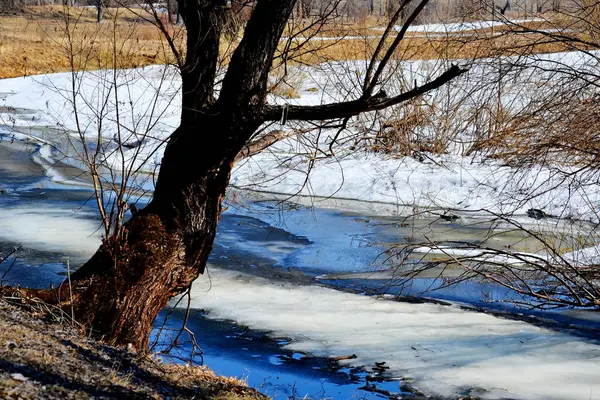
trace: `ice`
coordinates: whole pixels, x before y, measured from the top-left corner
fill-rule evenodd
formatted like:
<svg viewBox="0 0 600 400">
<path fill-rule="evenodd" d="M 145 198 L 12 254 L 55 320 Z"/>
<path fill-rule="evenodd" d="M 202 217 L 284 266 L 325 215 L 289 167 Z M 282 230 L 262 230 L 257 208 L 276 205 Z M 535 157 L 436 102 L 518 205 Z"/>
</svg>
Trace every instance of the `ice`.
<svg viewBox="0 0 600 400">
<path fill-rule="evenodd" d="M 342 292 L 318 286 L 296 286 L 290 283 L 274 283 L 262 278 L 209 267 L 209 274 L 201 277 L 193 285 L 193 306 L 207 310 L 210 318 L 234 320 L 251 328 L 272 331 L 271 335 L 294 338 L 286 347 L 291 350 L 325 357 L 356 354 L 358 359 L 342 361 L 343 364 L 372 367 L 377 362 L 386 362 L 390 367 L 389 373 L 394 376 L 412 378 L 416 387 L 426 393 L 457 396 L 469 388 L 482 389 L 476 393 L 482 398 L 551 399 L 574 399 L 589 400 L 600 399 L 600 346 L 570 335 L 535 326 L 527 323 L 436 304 L 412 304 Z"/>
<path fill-rule="evenodd" d="M 73 254 L 83 257 L 90 257 L 100 245 L 100 223 L 90 219 L 84 215 L 84 211 L 77 211 L 51 206 L 42 206 L 38 205 L 32 206 L 22 205 L 11 207 L 0 207 L 0 237 L 3 241 L 21 244 L 27 248 L 66 254 Z"/>
<path fill-rule="evenodd" d="M 119 70 L 114 78 L 112 71 L 106 70 L 72 73 L 60 73 L 2 80 L 2 90 L 6 95 L 0 103 L 8 108 L 0 113 L 0 123 L 24 131 L 33 131 L 27 138 L 36 138 L 41 142 L 47 142 L 48 138 L 34 132 L 42 132 L 46 127 L 63 132 L 62 136 L 56 135 L 49 140 L 55 145 L 64 140 L 76 143 L 81 135 L 88 139 L 91 151 L 95 150 L 97 139 L 101 136 L 100 144 L 106 148 L 107 165 L 120 166 L 123 161 L 137 165 L 145 163 L 154 165 L 160 161 L 161 156 L 155 157 L 156 149 L 163 145 L 163 139 L 169 136 L 178 125 L 180 115 L 179 76 L 175 68 L 163 66 L 151 66 L 137 69 Z M 123 154 L 111 150 L 120 134 L 122 143 L 140 143 L 136 148 L 125 148 Z M 12 108 L 27 110 L 26 113 L 10 113 Z M 65 155 L 74 149 L 59 148 Z M 74 81 L 76 88 L 74 95 L 72 89 Z M 119 119 L 116 112 L 118 106 Z"/>
</svg>

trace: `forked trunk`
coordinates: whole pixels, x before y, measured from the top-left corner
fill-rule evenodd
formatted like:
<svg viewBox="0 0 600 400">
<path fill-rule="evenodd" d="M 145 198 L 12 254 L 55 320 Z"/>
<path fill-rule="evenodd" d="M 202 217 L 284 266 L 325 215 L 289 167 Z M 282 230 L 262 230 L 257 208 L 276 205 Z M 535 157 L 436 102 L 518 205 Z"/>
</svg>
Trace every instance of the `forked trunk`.
<svg viewBox="0 0 600 400">
<path fill-rule="evenodd" d="M 162 162 L 153 198 L 147 207 L 134 215 L 124 226 L 123 232 L 106 239 L 95 255 L 55 291 L 35 292 L 38 297 L 58 303 L 67 310 L 73 309 L 77 320 L 110 343 L 117 344 L 132 344 L 137 350 L 146 351 L 154 319 L 172 297 L 183 292 L 203 272 L 212 248 L 224 194 L 228 183 L 233 162 L 247 141 L 264 120 L 262 113 L 266 95 L 268 74 L 279 40 L 296 0 L 263 0 L 258 3 L 246 27 L 244 37 L 232 56 L 217 100 L 214 93 L 220 38 L 230 4 L 225 0 L 178 0 L 178 9 L 186 26 L 187 38 L 185 61 L 181 66 L 182 86 L 182 102 L 181 125 L 170 137 Z"/>
<path fill-rule="evenodd" d="M 395 14 L 377 48 L 367 71 L 362 96 L 354 100 L 317 106 L 266 106 L 268 75 L 282 35 L 297 0 L 260 0 L 256 2 L 242 38 L 229 60 L 227 71 L 222 79 L 216 75 L 221 34 L 231 2 L 224 0 L 178 0 L 178 10 L 186 26 L 187 42 L 184 62 L 175 50 L 182 77 L 182 102 L 181 125 L 170 138 L 162 162 L 153 198 L 149 205 L 130 219 L 124 226 L 123 231 L 105 240 L 96 254 L 56 291 L 30 291 L 35 295 L 74 311 L 76 319 L 112 344 L 131 344 L 140 351 L 146 350 L 154 319 L 172 297 L 183 292 L 204 269 L 213 245 L 223 197 L 228 183 L 233 162 L 248 141 L 263 122 L 279 120 L 284 112 L 288 119 L 303 120 L 319 120 L 348 119 L 363 112 L 379 110 L 419 96 L 442 85 L 466 71 L 454 65 L 436 79 L 390 98 L 383 92 L 373 96 L 374 88 L 378 85 L 383 69 L 402 39 L 405 31 L 400 31 L 387 51 L 382 51 L 385 39 L 404 8 L 405 1 Z M 283 132 L 266 137 L 245 148 L 248 154 L 273 140 L 277 141 L 287 135 Z M 428 1 L 422 0 L 406 20 L 405 27 L 411 23 Z M 217 80 L 221 83 L 217 100 L 214 89 Z"/>
</svg>

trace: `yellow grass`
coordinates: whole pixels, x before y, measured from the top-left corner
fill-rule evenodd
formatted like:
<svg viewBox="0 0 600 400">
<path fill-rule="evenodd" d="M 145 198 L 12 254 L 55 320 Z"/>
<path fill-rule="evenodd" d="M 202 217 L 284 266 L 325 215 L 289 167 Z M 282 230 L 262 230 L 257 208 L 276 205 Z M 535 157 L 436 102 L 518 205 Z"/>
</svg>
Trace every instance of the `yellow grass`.
<svg viewBox="0 0 600 400">
<path fill-rule="evenodd" d="M 173 63 L 174 58 L 163 35 L 154 24 L 145 19 L 152 19 L 146 10 L 106 9 L 104 22 L 97 24 L 95 8 L 51 6 L 45 7 L 29 7 L 22 15 L 0 15 L 0 78 L 4 78 L 65 71 L 72 69 L 127 68 L 156 64 Z M 395 56 L 400 59 L 469 58 L 489 57 L 499 54 L 507 55 L 525 52 L 554 52 L 572 49 L 560 43 L 549 43 L 539 35 L 513 35 L 496 29 L 473 32 L 463 32 L 459 35 L 440 36 L 411 34 L 403 41 Z M 360 60 L 369 59 L 378 41 L 377 35 L 382 33 L 372 28 L 382 26 L 382 21 L 367 20 L 360 23 L 349 24 L 339 23 L 326 25 L 319 36 L 362 36 L 336 41 L 315 39 L 308 42 L 295 51 L 291 51 L 292 63 L 314 64 L 331 60 Z M 170 34 L 174 36 L 177 48 L 184 48 L 185 38 L 184 28 L 166 24 Z M 229 43 L 224 43 L 223 48 L 235 48 Z M 537 22 L 535 28 L 543 28 L 545 24 Z M 302 40 L 296 40 L 292 50 Z"/>
<path fill-rule="evenodd" d="M 112 66 L 116 54 L 119 68 L 135 67 L 158 63 L 172 62 L 172 58 L 166 46 L 166 42 L 158 29 L 150 23 L 141 19 L 132 12 L 122 9 L 110 9 L 105 12 L 105 20 L 101 24 L 95 23 L 95 9 L 78 7 L 67 10 L 62 7 L 37 7 L 27 9 L 23 15 L 0 16 L 0 78 L 66 71 L 70 70 L 72 60 L 78 68 L 94 69 Z"/>
<path fill-rule="evenodd" d="M 408 32 L 395 53 L 395 58 L 404 60 L 427 59 L 470 59 L 538 53 L 548 53 L 575 50 L 574 44 L 549 40 L 544 35 L 532 33 L 524 34 L 517 34 L 512 30 L 518 28 L 506 26 L 499 26 L 492 29 L 488 28 L 475 31 L 461 31 L 454 34 L 428 34 L 416 32 Z M 296 60 L 308 64 L 313 64 L 329 60 L 364 60 L 370 58 L 380 39 L 377 35 L 382 33 L 380 25 L 361 26 L 353 25 L 348 25 L 348 31 L 344 32 L 340 27 L 328 29 L 346 37 L 342 40 L 335 41 L 316 38 L 304 44 Z M 541 21 L 523 23 L 524 27 L 541 30 L 545 29 L 558 28 L 557 24 Z M 589 41 L 590 39 L 579 32 L 578 37 Z M 394 38 L 393 32 L 386 44 L 391 44 Z"/>
</svg>

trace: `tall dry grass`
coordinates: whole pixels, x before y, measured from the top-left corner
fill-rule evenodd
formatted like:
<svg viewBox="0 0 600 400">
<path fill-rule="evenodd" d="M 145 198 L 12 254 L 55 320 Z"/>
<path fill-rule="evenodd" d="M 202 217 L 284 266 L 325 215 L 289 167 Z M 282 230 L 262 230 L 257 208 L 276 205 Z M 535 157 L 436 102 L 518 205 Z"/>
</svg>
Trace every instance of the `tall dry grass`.
<svg viewBox="0 0 600 400">
<path fill-rule="evenodd" d="M 119 69 L 174 62 L 174 58 L 162 33 L 151 21 L 153 17 L 148 11 L 140 9 L 108 8 L 105 12 L 105 21 L 99 24 L 95 20 L 96 16 L 94 7 L 48 7 L 28 7 L 22 15 L 0 15 L 0 78 L 66 71 L 70 69 L 69 54 L 74 50 L 85 56 L 85 69 L 97 69 L 112 66 L 113 43 L 118 42 L 122 53 L 119 58 Z M 410 32 L 397 50 L 397 57 L 405 60 L 448 58 L 463 58 L 470 59 L 514 54 L 518 54 L 525 48 L 532 52 L 543 53 L 561 51 L 570 49 L 560 43 L 544 41 L 536 34 L 515 34 L 501 29 L 460 32 L 460 35 L 444 34 L 427 35 Z M 287 62 L 300 65 L 311 65 L 333 60 L 367 60 L 379 42 L 383 21 L 372 19 L 350 23 L 334 20 L 319 28 L 317 32 L 309 33 L 310 41 L 303 35 L 293 39 Z M 177 46 L 183 50 L 185 32 L 183 27 L 165 23 Z M 236 38 L 224 39 L 223 49 L 231 49 L 235 47 Z M 306 27 L 302 23 L 292 25 L 286 36 Z M 532 22 L 536 28 L 544 27 L 544 22 Z M 282 50 L 286 46 L 285 39 L 282 43 Z"/>
<path fill-rule="evenodd" d="M 67 71 L 71 68 L 68 53 L 76 53 L 81 58 L 85 58 L 85 69 L 96 69 L 112 66 L 114 43 L 118 43 L 120 49 L 119 68 L 137 67 L 151 64 L 172 62 L 172 58 L 166 47 L 166 43 L 160 31 L 151 23 L 143 19 L 150 16 L 141 9 L 137 13 L 124 9 L 106 9 L 104 21 L 99 24 L 95 22 L 95 9 L 86 7 L 35 7 L 29 8 L 21 15 L 0 15 L 0 78 L 4 78 Z"/>
</svg>

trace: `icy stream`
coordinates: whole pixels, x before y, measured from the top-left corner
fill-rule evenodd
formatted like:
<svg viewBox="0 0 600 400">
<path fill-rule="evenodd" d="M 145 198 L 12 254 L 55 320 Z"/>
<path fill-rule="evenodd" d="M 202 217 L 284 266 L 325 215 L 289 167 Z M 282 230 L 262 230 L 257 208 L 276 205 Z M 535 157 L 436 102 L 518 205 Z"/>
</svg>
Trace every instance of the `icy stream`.
<svg viewBox="0 0 600 400">
<path fill-rule="evenodd" d="M 362 294 L 380 291 L 389 277 L 389 267 L 379 255 L 391 245 L 424 230 L 439 237 L 477 240 L 481 228 L 449 222 L 378 216 L 378 210 L 354 212 L 284 203 L 245 193 L 238 195 L 222 218 L 208 273 L 197 281 L 192 294 L 190 327 L 204 351 L 204 362 L 219 373 L 245 377 L 250 384 L 277 398 L 379 398 L 383 395 L 359 389 L 368 382 L 380 390 L 409 397 L 409 389 L 450 398 L 469 395 L 485 398 L 555 399 L 600 399 L 600 346 L 596 337 L 600 324 L 585 314 L 529 313 L 530 317 L 545 317 L 536 324 L 463 309 L 458 304 L 484 307 L 496 311 L 517 311 L 509 307 L 485 303 L 481 299 L 504 299 L 509 295 L 498 287 L 473 282 L 427 295 L 453 304 L 409 303 Z M 19 142 L 0 142 L 0 247 L 23 246 L 17 261 L 4 279 L 5 283 L 41 287 L 59 283 L 66 274 L 66 258 L 74 269 L 99 245 L 99 225 L 88 188 L 55 183 L 32 157 L 39 148 Z M 419 295 L 424 289 L 441 285 L 441 279 L 425 275 L 404 289 L 403 294 Z M 184 300 L 166 323 L 167 328 L 177 329 L 183 317 Z M 185 359 L 190 346 L 183 346 L 176 353 Z M 328 358 L 353 355 L 357 357 L 336 362 Z M 165 310 L 157 322 L 158 328 L 169 311 Z M 580 327 L 566 331 L 570 324 Z M 500 240 L 513 240 L 509 235 Z"/>
</svg>

